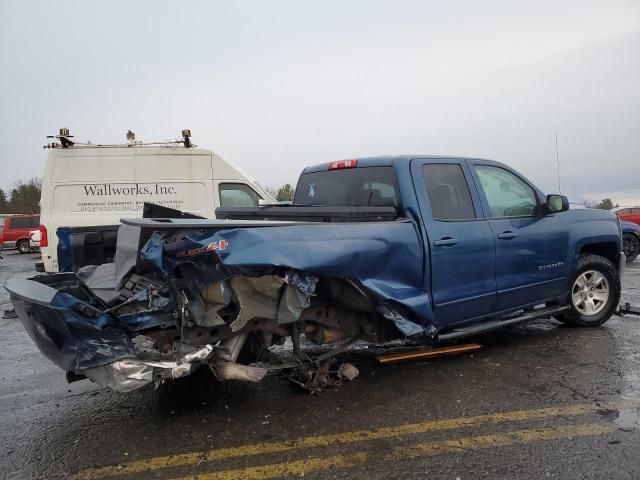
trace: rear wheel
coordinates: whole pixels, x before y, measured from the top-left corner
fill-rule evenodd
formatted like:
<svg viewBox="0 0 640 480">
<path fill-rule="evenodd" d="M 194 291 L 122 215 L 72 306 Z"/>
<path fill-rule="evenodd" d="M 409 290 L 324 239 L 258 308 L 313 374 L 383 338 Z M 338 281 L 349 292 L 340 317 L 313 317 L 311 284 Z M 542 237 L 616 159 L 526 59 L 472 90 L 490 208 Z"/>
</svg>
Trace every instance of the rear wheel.
<svg viewBox="0 0 640 480">
<path fill-rule="evenodd" d="M 20 240 L 17 244 L 17 249 L 18 249 L 20 253 L 24 254 L 29 253 L 30 249 L 30 244 L 29 240 Z"/>
<path fill-rule="evenodd" d="M 637 257 L 640 252 L 640 241 L 637 236 L 632 233 L 624 233 L 623 236 L 623 250 L 625 254 L 627 262 L 631 262 Z"/>
<path fill-rule="evenodd" d="M 605 258 L 597 255 L 582 255 L 578 262 L 578 267 L 574 275 L 570 295 L 570 310 L 559 318 L 564 323 L 574 326 L 599 326 L 606 322 L 615 311 L 619 302 L 621 290 L 620 277 L 612 262 Z"/>
</svg>

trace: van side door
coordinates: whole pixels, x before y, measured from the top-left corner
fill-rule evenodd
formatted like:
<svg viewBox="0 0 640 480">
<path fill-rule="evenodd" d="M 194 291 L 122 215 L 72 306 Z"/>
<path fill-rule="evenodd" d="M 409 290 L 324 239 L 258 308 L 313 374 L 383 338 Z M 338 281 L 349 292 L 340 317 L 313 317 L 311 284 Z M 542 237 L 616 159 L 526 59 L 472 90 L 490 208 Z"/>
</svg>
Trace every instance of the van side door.
<svg viewBox="0 0 640 480">
<path fill-rule="evenodd" d="M 496 281 L 497 285 L 496 312 L 541 302 L 563 294 L 567 287 L 570 263 L 569 258 L 569 232 L 561 213 L 543 215 L 541 207 L 542 196 L 529 182 L 514 171 L 502 165 L 480 160 L 469 160 L 468 164 L 474 178 L 496 242 Z"/>
<path fill-rule="evenodd" d="M 430 256 L 431 293 L 435 320 L 438 325 L 451 325 L 489 314 L 493 311 L 496 291 L 495 264 L 495 243 L 492 231 L 484 215 L 478 194 L 464 160 L 442 159 L 413 159 L 411 165 L 412 176 L 416 189 L 421 216 L 425 226 Z"/>
</svg>

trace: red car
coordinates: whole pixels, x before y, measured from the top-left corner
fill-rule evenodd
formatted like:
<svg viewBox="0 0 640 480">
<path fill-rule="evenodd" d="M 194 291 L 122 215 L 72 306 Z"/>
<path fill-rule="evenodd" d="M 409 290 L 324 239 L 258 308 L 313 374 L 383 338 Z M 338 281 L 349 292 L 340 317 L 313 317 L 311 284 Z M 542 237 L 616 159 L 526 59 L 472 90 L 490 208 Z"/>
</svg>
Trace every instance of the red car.
<svg viewBox="0 0 640 480">
<path fill-rule="evenodd" d="M 619 207 L 612 210 L 621 220 L 629 221 L 640 225 L 640 207 L 636 206 L 637 207 Z"/>
<path fill-rule="evenodd" d="M 31 250 L 29 233 L 33 230 L 39 228 L 40 219 L 40 215 L 36 214 L 30 215 L 13 215 L 5 218 L 2 234 L 2 244 L 5 249 L 17 248 L 22 253 L 27 253 Z"/>
</svg>

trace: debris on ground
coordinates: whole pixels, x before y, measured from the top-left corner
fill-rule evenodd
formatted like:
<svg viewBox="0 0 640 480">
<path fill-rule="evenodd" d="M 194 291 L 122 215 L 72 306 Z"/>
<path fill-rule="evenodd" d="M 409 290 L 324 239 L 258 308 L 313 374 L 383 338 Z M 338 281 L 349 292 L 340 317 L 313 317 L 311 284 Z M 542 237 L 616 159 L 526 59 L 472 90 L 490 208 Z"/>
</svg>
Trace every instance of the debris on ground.
<svg viewBox="0 0 640 480">
<path fill-rule="evenodd" d="M 5 319 L 14 319 L 18 318 L 18 316 L 15 310 L 16 309 L 10 308 L 12 309 L 4 310 L 4 312 L 2 318 Z"/>
<path fill-rule="evenodd" d="M 459 354 L 479 350 L 483 346 L 479 344 L 466 344 L 464 345 L 460 345 L 445 347 L 435 348 L 424 350 L 409 352 L 404 352 L 379 356 L 376 358 L 380 364 L 388 364 L 402 361 L 437 357 L 447 355 Z"/>
</svg>

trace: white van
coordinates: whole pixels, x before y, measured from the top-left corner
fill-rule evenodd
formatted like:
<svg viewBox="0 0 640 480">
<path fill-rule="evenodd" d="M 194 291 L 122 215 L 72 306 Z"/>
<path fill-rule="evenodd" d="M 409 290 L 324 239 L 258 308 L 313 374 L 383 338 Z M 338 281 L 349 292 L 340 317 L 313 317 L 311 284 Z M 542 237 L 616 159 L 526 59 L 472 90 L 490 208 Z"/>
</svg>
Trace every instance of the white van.
<svg viewBox="0 0 640 480">
<path fill-rule="evenodd" d="M 49 150 L 42 186 L 40 223 L 41 239 L 40 247 L 45 272 L 58 272 L 57 250 L 58 242 L 56 232 L 59 227 L 75 227 L 109 225 L 118 225 L 121 218 L 141 217 L 144 202 L 157 204 L 208 218 L 215 218 L 215 208 L 222 206 L 256 206 L 263 203 L 278 203 L 258 183 L 240 169 L 211 151 L 192 147 L 187 140 L 184 145 L 178 142 L 167 145 L 147 145 L 135 144 L 114 146 L 66 144 L 65 149 L 59 145 Z"/>
</svg>

